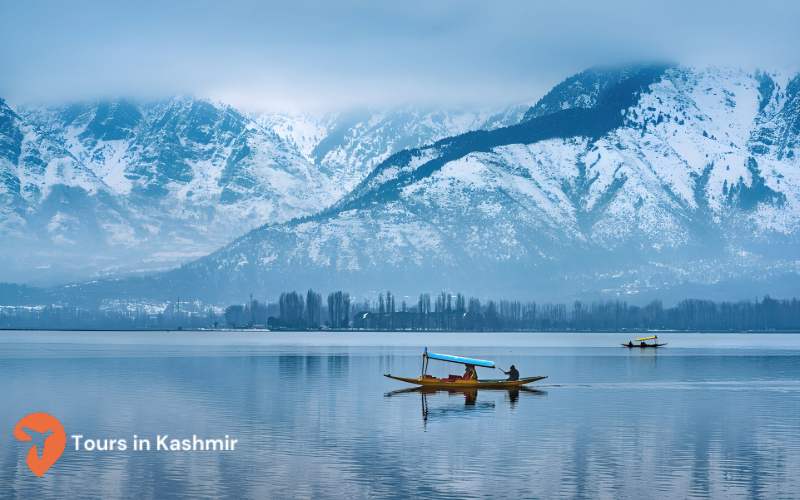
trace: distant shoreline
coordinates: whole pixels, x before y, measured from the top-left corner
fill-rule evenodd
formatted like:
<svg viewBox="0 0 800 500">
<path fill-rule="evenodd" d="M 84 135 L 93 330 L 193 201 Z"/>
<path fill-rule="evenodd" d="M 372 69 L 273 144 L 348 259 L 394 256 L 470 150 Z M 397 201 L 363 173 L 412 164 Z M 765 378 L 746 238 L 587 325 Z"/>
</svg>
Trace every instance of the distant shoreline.
<svg viewBox="0 0 800 500">
<path fill-rule="evenodd" d="M 417 333 L 428 332 L 451 333 L 484 333 L 489 334 L 506 333 L 563 333 L 610 334 L 614 333 L 625 334 L 634 334 L 661 333 L 668 334 L 677 333 L 684 334 L 688 333 L 703 334 L 800 334 L 800 330 L 742 330 L 738 331 L 724 330 L 631 330 L 620 331 L 600 330 L 515 330 L 502 331 L 488 330 L 483 331 L 465 330 L 461 331 L 453 330 L 382 330 L 360 329 L 339 329 L 317 330 L 295 329 L 268 330 L 264 329 L 140 329 L 84 329 L 24 328 L 0 328 L 0 332 L 7 331 L 25 331 L 38 332 L 42 331 L 63 332 L 128 332 L 132 333 L 143 332 L 170 332 L 241 333 L 290 333 L 294 332 L 303 333 L 350 333 L 354 332 L 369 333 Z"/>
</svg>

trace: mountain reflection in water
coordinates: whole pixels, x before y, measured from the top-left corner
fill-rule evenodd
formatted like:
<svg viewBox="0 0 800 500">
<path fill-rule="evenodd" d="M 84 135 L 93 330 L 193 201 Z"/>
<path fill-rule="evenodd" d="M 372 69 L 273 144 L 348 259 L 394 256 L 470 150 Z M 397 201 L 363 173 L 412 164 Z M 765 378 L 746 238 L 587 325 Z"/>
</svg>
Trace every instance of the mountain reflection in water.
<svg viewBox="0 0 800 500">
<path fill-rule="evenodd" d="M 239 440 L 235 452 L 76 452 L 70 442 L 60 460 L 39 480 L 24 463 L 29 444 L 17 441 L 11 432 L 0 432 L 0 498 L 487 498 L 796 498 L 800 485 L 800 352 L 794 336 L 738 336 L 733 341 L 766 348 L 673 348 L 677 334 L 670 337 L 670 348 L 646 354 L 621 348 L 499 347 L 441 347 L 442 352 L 491 359 L 500 366 L 516 365 L 522 374 L 548 374 L 547 382 L 528 390 L 424 391 L 384 377 L 382 373 L 419 374 L 420 348 L 388 346 L 310 346 L 260 342 L 235 345 L 169 345 L 170 336 L 159 333 L 158 344 L 105 344 L 55 343 L 56 333 L 41 343 L 0 344 L 0 429 L 12 429 L 23 415 L 42 410 L 57 417 L 68 433 L 103 439 L 115 439 L 169 434 L 171 438 L 229 436 Z M 697 336 L 684 342 L 732 342 L 731 337 Z M 594 335 L 592 342 L 618 343 L 618 336 Z M 447 375 L 448 366 L 431 367 L 434 376 Z M 555 334 L 552 341 L 566 343 L 571 334 Z M 478 368 L 479 376 L 497 374 Z"/>
</svg>

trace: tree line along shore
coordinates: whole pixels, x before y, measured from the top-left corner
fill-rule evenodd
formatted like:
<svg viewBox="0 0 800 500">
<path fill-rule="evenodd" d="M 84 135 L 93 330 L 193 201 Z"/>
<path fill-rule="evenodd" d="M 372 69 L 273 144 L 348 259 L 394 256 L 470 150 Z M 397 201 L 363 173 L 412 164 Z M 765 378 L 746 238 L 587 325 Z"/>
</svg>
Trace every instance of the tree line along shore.
<svg viewBox="0 0 800 500">
<path fill-rule="evenodd" d="M 570 304 L 511 300 L 482 300 L 459 293 L 422 294 L 414 301 L 403 299 L 398 304 L 392 292 L 380 293 L 376 298 L 359 300 L 344 291 L 330 292 L 324 301 L 320 293 L 308 289 L 307 293 L 285 292 L 274 302 L 254 300 L 222 307 L 204 306 L 197 302 L 170 302 L 147 306 L 135 303 L 114 303 L 95 308 L 85 308 L 62 305 L 0 307 L 0 329 L 70 329 L 75 330 L 204 329 L 337 330 L 355 329 L 396 331 L 413 330 L 469 331 L 693 331 L 800 331 L 800 302 L 797 298 L 777 300 L 765 295 L 762 299 L 718 302 L 700 299 L 685 299 L 670 307 L 664 307 L 660 299 L 643 306 L 634 305 L 622 300 L 574 301 Z"/>
</svg>

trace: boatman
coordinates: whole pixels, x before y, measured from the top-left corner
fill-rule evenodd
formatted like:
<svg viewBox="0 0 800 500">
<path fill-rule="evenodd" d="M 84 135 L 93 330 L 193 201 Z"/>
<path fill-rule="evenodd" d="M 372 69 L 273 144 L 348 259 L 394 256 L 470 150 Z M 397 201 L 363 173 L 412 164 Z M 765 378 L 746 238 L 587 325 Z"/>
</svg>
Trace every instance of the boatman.
<svg viewBox="0 0 800 500">
<path fill-rule="evenodd" d="M 519 379 L 519 373 L 517 369 L 512 364 L 508 372 L 506 372 L 501 369 L 502 370 L 504 374 L 509 375 L 507 381 L 518 381 Z"/>
<path fill-rule="evenodd" d="M 464 376 L 463 374 L 462 380 L 477 380 L 478 378 L 474 365 L 466 364 L 466 370 Z"/>
</svg>

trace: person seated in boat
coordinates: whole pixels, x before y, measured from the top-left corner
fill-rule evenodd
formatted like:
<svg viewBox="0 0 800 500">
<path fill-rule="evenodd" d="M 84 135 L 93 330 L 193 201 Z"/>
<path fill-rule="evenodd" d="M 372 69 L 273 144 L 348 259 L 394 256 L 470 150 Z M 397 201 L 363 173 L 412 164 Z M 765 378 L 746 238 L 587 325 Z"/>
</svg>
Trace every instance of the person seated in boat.
<svg viewBox="0 0 800 500">
<path fill-rule="evenodd" d="M 646 347 L 648 346 L 645 341 L 641 341 L 641 342 L 640 346 L 642 347 Z"/>
<path fill-rule="evenodd" d="M 464 366 L 466 366 L 466 370 L 464 374 L 461 378 L 463 379 L 461 380 L 478 380 L 477 372 L 476 371 L 474 366 L 468 364 Z"/>
<path fill-rule="evenodd" d="M 518 381 L 519 379 L 519 373 L 517 369 L 512 364 L 508 372 L 506 372 L 501 369 L 502 370 L 504 374 L 509 375 L 507 381 Z"/>
<path fill-rule="evenodd" d="M 629 341 L 628 346 L 629 347 L 633 347 L 632 341 Z"/>
</svg>

